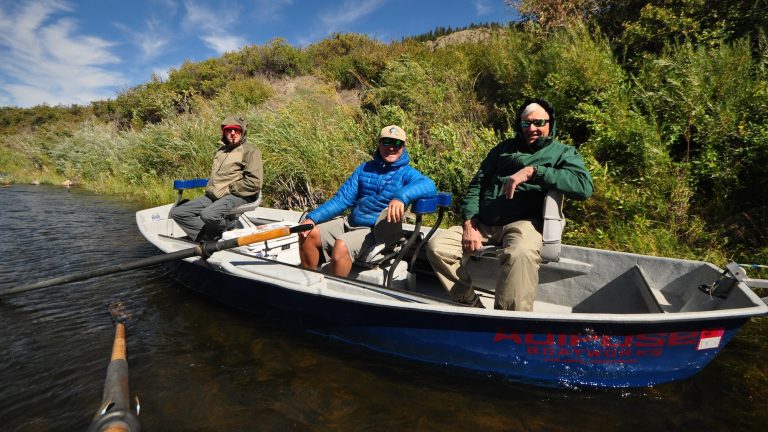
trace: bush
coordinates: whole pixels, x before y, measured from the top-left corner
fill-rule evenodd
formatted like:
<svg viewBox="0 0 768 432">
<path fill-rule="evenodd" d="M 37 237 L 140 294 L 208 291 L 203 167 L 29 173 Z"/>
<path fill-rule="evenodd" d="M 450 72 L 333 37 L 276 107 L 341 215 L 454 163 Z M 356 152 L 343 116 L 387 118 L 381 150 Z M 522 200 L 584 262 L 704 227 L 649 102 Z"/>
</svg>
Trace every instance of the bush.
<svg viewBox="0 0 768 432">
<path fill-rule="evenodd" d="M 176 93 L 164 83 L 158 81 L 154 81 L 147 84 L 140 85 L 131 89 L 121 92 L 114 103 L 114 108 L 116 112 L 119 125 L 123 129 L 130 127 L 140 129 L 146 124 L 156 124 L 184 109 L 188 109 L 188 103 L 184 93 Z"/>
<path fill-rule="evenodd" d="M 338 82 L 341 88 L 367 88 L 378 82 L 390 56 L 391 48 L 364 35 L 356 34 L 336 34 L 308 47 L 306 51 L 309 58 L 317 71 L 326 78 Z"/>
<path fill-rule="evenodd" d="M 309 72 L 309 62 L 305 54 L 299 49 L 293 47 L 287 43 L 284 39 L 276 38 L 270 42 L 270 44 L 264 49 L 263 67 L 262 73 L 266 75 L 279 77 L 284 76 L 294 77 Z"/>
<path fill-rule="evenodd" d="M 397 60 L 388 64 L 381 77 L 381 84 L 367 93 L 366 98 L 367 104 L 375 110 L 382 106 L 398 106 L 411 115 L 414 122 L 421 128 L 427 128 L 431 125 L 444 122 L 458 122 L 470 118 L 475 104 L 471 96 L 470 85 L 461 75 L 455 76 L 447 70 L 439 70 L 425 63 L 420 63 L 404 55 Z"/>
<path fill-rule="evenodd" d="M 477 77 L 476 92 L 478 97 L 488 105 L 499 108 L 491 120 L 496 130 L 504 130 L 510 127 L 509 121 L 514 115 L 514 111 L 526 98 L 537 97 L 549 100 L 557 109 L 559 129 L 562 137 L 571 139 L 579 145 L 588 139 L 588 132 L 585 124 L 572 114 L 579 103 L 595 103 L 601 99 L 601 95 L 621 85 L 625 78 L 620 66 L 615 62 L 609 43 L 598 34 L 592 34 L 586 27 L 578 25 L 559 30 L 547 35 L 510 29 L 504 32 L 494 33 L 488 41 L 472 49 L 470 67 L 471 74 Z"/>
<path fill-rule="evenodd" d="M 217 110 L 223 112 L 246 112 L 263 103 L 273 94 L 272 86 L 263 78 L 248 78 L 230 81 L 222 91 L 213 99 L 212 103 L 217 106 Z"/>
<path fill-rule="evenodd" d="M 641 64 L 637 80 L 638 104 L 648 116 L 659 118 L 659 131 L 675 161 L 690 166 L 690 183 L 695 191 L 693 201 L 696 209 L 710 224 L 728 227 L 729 235 L 736 245 L 746 241 L 752 244 L 763 244 L 768 237 L 763 229 L 758 237 L 745 231 L 753 215 L 765 215 L 768 211 L 768 180 L 763 176 L 749 175 L 768 160 L 768 137 L 765 126 L 768 122 L 768 92 L 765 69 L 752 59 L 750 41 L 746 39 L 729 44 L 721 43 L 712 48 L 695 47 L 689 43 L 668 47 L 660 57 Z"/>
<path fill-rule="evenodd" d="M 179 69 L 170 69 L 167 83 L 167 87 L 173 92 L 181 94 L 188 92 L 195 94 L 199 94 L 207 98 L 215 96 L 221 88 L 223 88 L 232 76 L 225 64 L 221 59 L 212 58 L 201 62 L 195 63 L 185 61 Z"/>
</svg>

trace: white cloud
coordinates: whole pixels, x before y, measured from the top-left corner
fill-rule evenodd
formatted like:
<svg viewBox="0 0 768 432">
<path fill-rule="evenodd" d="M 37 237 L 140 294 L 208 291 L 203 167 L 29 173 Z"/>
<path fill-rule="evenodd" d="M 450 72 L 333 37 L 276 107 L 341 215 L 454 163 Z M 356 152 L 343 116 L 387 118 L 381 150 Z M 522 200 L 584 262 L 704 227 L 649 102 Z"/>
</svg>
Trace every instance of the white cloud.
<svg viewBox="0 0 768 432">
<path fill-rule="evenodd" d="M 475 0 L 474 3 L 476 14 L 479 16 L 490 14 L 493 10 L 492 6 L 488 4 L 488 0 Z"/>
<path fill-rule="evenodd" d="M 42 45 L 47 53 L 61 63 L 76 66 L 89 66 L 95 64 L 116 63 L 120 60 L 109 51 L 113 44 L 96 37 L 72 35 L 77 31 L 77 25 L 75 21 L 70 19 L 61 19 L 47 27 L 39 27 L 36 32 L 38 40 Z"/>
<path fill-rule="evenodd" d="M 329 34 L 334 32 L 343 26 L 351 24 L 372 13 L 379 9 L 385 2 L 385 0 L 365 0 L 361 2 L 348 0 L 341 4 L 336 10 L 320 16 L 320 20 L 324 24 L 326 32 Z"/>
<path fill-rule="evenodd" d="M 240 29 L 243 23 L 238 10 L 235 4 L 229 4 L 225 7 L 211 9 L 192 0 L 187 0 L 185 4 L 187 13 L 183 21 L 183 25 L 186 30 L 198 34 L 198 36 L 207 46 L 218 54 L 236 50 L 242 47 L 247 42 L 244 38 L 225 30 L 227 28 Z"/>
<path fill-rule="evenodd" d="M 120 23 L 113 23 L 114 26 L 128 35 L 133 44 L 137 46 L 142 54 L 143 61 L 150 61 L 164 54 L 171 40 L 166 26 L 157 19 L 151 18 L 145 21 L 145 28 L 140 31 L 136 31 Z"/>
<path fill-rule="evenodd" d="M 0 56 L 4 59 L 0 63 L 0 93 L 0 102 L 26 107 L 45 103 L 50 105 L 67 104 L 86 104 L 97 99 L 104 99 L 114 96 L 114 87 L 125 83 L 124 77 L 118 72 L 111 71 L 106 67 L 121 61 L 110 51 L 114 44 L 98 37 L 78 34 L 78 22 L 68 18 L 53 18 L 58 14 L 71 12 L 72 8 L 68 3 L 56 0 L 42 0 L 13 6 L 4 1 L 0 7 Z"/>
<path fill-rule="evenodd" d="M 241 48 L 245 45 L 245 38 L 227 34 L 211 34 L 200 36 L 200 39 L 210 48 L 220 54 L 227 52 L 235 51 Z"/>
</svg>

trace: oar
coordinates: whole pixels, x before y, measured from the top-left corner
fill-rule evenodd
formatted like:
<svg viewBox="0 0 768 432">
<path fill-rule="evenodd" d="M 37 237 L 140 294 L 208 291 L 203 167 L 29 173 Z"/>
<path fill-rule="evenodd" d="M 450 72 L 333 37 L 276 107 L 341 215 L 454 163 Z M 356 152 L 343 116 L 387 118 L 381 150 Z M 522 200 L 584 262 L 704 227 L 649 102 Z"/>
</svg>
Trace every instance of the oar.
<svg viewBox="0 0 768 432">
<path fill-rule="evenodd" d="M 128 374 L 128 367 L 126 351 L 126 342 L 125 321 L 130 317 L 125 313 L 122 302 L 115 302 L 109 305 L 110 313 L 116 325 L 115 335 L 111 359 L 107 369 L 107 374 L 103 391 L 102 402 L 87 432 L 140 432 L 141 426 L 138 418 L 139 412 L 139 405 L 137 397 L 135 414 L 130 405 Z"/>
<path fill-rule="evenodd" d="M 10 294 L 18 293 L 73 282 L 80 281 L 100 276 L 118 273 L 197 256 L 208 258 L 215 252 L 250 244 L 282 237 L 295 233 L 311 230 L 314 226 L 310 224 L 303 224 L 290 227 L 283 227 L 226 240 L 206 242 L 191 248 L 179 251 L 146 258 L 131 262 L 109 266 L 89 271 L 58 277 L 0 291 L 0 297 Z"/>
</svg>

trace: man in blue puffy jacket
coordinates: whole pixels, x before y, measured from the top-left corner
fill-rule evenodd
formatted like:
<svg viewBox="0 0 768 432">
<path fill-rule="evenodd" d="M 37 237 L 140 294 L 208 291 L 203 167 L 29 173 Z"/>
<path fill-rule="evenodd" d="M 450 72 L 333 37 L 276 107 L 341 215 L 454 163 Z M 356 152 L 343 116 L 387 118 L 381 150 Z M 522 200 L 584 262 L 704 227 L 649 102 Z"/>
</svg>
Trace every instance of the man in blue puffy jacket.
<svg viewBox="0 0 768 432">
<path fill-rule="evenodd" d="M 317 224 L 313 230 L 299 234 L 302 267 L 316 270 L 321 258 L 330 264 L 332 273 L 339 276 L 346 276 L 350 273 L 353 261 L 365 245 L 388 243 L 391 239 L 376 238 L 372 229 L 381 216 L 380 223 L 401 223 L 406 206 L 419 199 L 436 195 L 436 187 L 433 181 L 409 165 L 410 157 L 405 149 L 406 135 L 400 126 L 390 125 L 381 130 L 378 147 L 373 159 L 360 165 L 345 182 L 333 197 L 308 214 L 303 223 Z M 346 217 L 334 219 L 350 207 L 352 212 Z"/>
</svg>

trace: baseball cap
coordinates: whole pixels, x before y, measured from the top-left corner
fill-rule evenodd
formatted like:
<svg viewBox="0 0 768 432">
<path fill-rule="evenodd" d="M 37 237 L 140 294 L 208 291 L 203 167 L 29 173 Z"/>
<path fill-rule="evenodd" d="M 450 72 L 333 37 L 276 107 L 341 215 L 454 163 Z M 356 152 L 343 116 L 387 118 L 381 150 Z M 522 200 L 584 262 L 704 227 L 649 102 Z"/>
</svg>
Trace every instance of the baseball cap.
<svg viewBox="0 0 768 432">
<path fill-rule="evenodd" d="M 390 125 L 385 127 L 381 130 L 379 139 L 386 138 L 391 138 L 399 140 L 405 142 L 406 140 L 406 135 L 403 129 L 398 126 L 394 125 Z"/>
</svg>

